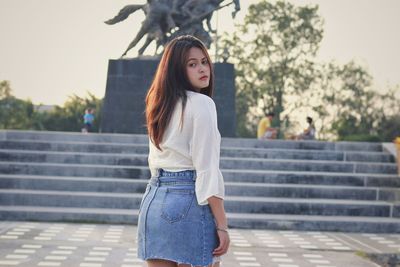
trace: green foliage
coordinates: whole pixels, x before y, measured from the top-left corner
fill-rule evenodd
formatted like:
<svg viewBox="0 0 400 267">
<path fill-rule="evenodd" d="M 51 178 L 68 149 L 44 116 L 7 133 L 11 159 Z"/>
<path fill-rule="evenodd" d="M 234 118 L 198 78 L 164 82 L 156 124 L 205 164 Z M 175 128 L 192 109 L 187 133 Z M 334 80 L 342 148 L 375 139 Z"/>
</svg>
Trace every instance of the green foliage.
<svg viewBox="0 0 400 267">
<path fill-rule="evenodd" d="M 376 130 L 377 128 L 377 133 L 381 138 L 384 141 L 390 142 L 396 137 L 400 136 L 400 86 L 397 86 L 390 89 L 387 93 L 378 96 L 377 102 L 381 105 L 376 111 L 377 122 Z"/>
<path fill-rule="evenodd" d="M 87 108 L 95 108 L 95 118 L 92 131 L 97 132 L 101 121 L 101 114 L 102 100 L 97 98 L 88 92 L 88 96 L 86 98 L 82 98 L 75 95 L 70 97 L 63 107 L 55 106 L 53 110 L 38 112 L 30 100 L 23 100 L 15 98 L 12 94 L 10 83 L 7 81 L 2 81 L 0 84 L 0 129 L 42 130 L 57 131 L 80 131 L 83 126 L 83 116 Z"/>
<path fill-rule="evenodd" d="M 0 99 L 6 98 L 11 96 L 11 89 L 10 82 L 8 81 L 1 81 L 0 84 Z"/>
<path fill-rule="evenodd" d="M 41 119 L 42 125 L 40 125 L 40 130 L 61 131 L 80 131 L 83 126 L 83 116 L 87 108 L 94 108 L 95 112 L 94 114 L 95 118 L 93 126 L 93 131 L 98 133 L 101 117 L 100 110 L 101 112 L 102 101 L 98 99 L 92 94 L 88 93 L 88 98 L 82 98 L 75 95 L 70 97 L 63 107 L 56 106 L 52 111 L 41 113 Z"/>
<path fill-rule="evenodd" d="M 400 107 L 399 105 L 400 99 L 396 94 L 397 89 L 392 89 L 385 93 L 381 93 L 372 87 L 372 77 L 365 68 L 353 62 L 341 66 L 331 64 L 326 65 L 320 77 L 323 80 L 316 84 L 320 87 L 320 100 L 316 102 L 321 104 L 315 108 L 319 115 L 319 119 L 329 122 L 327 127 L 320 130 L 320 134 L 331 134 L 339 140 L 368 141 L 391 141 L 400 132 L 400 122 L 399 118 Z"/>
<path fill-rule="evenodd" d="M 365 69 L 353 62 L 342 66 L 338 66 L 331 63 L 327 65 L 321 75 L 325 82 L 316 85 L 321 87 L 321 98 L 319 102 L 322 104 L 320 118 L 328 116 L 330 127 L 323 130 L 333 134 L 340 139 L 348 135 L 356 135 L 375 134 L 371 131 L 374 120 L 373 110 L 367 107 L 371 107 L 375 92 L 371 90 L 372 78 Z"/>
<path fill-rule="evenodd" d="M 374 80 L 366 68 L 353 62 L 341 65 L 332 62 L 327 64 L 316 62 L 315 57 L 323 36 L 323 20 L 318 14 L 318 6 L 296 6 L 286 1 L 268 2 L 264 0 L 250 6 L 243 24 L 238 26 L 234 35 L 223 37 L 217 53 L 222 57 L 227 51 L 230 56 L 229 61 L 235 64 L 236 76 L 237 135 L 243 137 L 255 137 L 257 123 L 266 111 L 274 111 L 277 116 L 274 124 L 287 136 L 295 134 L 292 130 L 296 123 L 292 117 L 299 118 L 298 114 L 310 115 L 314 118 L 318 138 L 328 140 L 391 141 L 396 136 L 400 135 L 400 104 L 399 88 L 390 89 L 388 93 L 381 93 L 372 86 Z"/>
<path fill-rule="evenodd" d="M 223 54 L 223 50 L 228 50 L 231 56 L 230 61 L 235 64 L 236 73 L 237 95 L 236 99 L 238 130 L 238 136 L 254 136 L 257 122 L 266 111 L 274 111 L 277 116 L 276 125 L 280 125 L 280 115 L 286 108 L 290 97 L 308 89 L 314 78 L 314 58 L 319 46 L 323 33 L 322 27 L 323 21 L 317 13 L 318 6 L 295 6 L 289 2 L 279 1 L 275 3 L 261 1 L 250 6 L 243 25 L 238 25 L 238 31 L 232 36 L 223 38 L 220 54 Z"/>
<path fill-rule="evenodd" d="M 24 101 L 11 96 L 12 97 L 7 97 L 0 100 L 0 128 L 6 129 L 10 128 L 15 129 L 32 129 L 32 119 L 34 115 L 34 108 L 33 104 L 29 101 Z"/>
<path fill-rule="evenodd" d="M 31 101 L 28 100 L 26 101 L 15 98 L 11 93 L 12 93 L 9 81 L 2 81 L 0 84 L 0 128 L 6 129 L 10 128 L 15 129 L 32 129 L 32 123 L 34 115 L 34 107 Z"/>
</svg>

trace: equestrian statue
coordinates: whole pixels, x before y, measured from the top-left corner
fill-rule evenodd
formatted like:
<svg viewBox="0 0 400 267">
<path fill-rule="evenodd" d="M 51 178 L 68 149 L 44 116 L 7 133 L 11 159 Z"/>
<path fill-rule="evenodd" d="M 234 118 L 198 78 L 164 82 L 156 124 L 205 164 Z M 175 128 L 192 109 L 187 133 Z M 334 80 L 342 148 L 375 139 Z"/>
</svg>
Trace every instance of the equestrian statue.
<svg viewBox="0 0 400 267">
<path fill-rule="evenodd" d="M 156 54 L 160 47 L 164 47 L 169 41 L 177 36 L 189 34 L 195 36 L 204 42 L 209 49 L 212 39 L 209 33 L 215 33 L 211 26 L 211 19 L 214 12 L 220 9 L 233 4 L 235 9 L 232 13 L 232 18 L 235 18 L 236 13 L 240 10 L 240 5 L 239 0 L 228 1 L 222 0 L 147 0 L 147 3 L 142 5 L 128 5 L 122 8 L 114 18 L 105 21 L 106 24 L 112 25 L 122 21 L 132 14 L 141 9 L 146 16 L 136 36 L 129 45 L 121 57 L 126 56 L 127 52 L 138 44 L 141 39 L 146 37 L 145 43 L 138 51 L 138 55 L 141 56 L 149 45 L 154 41 L 156 42 Z M 207 30 L 202 25 L 206 20 Z"/>
</svg>

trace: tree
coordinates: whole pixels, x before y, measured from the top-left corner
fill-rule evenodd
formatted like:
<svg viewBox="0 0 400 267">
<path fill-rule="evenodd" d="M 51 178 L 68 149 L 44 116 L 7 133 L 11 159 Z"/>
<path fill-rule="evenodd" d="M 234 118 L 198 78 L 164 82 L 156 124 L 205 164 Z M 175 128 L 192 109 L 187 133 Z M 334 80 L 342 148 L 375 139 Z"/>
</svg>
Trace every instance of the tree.
<svg viewBox="0 0 400 267">
<path fill-rule="evenodd" d="M 382 141 L 390 142 L 396 137 L 400 136 L 400 86 L 398 85 L 391 88 L 384 94 L 379 95 L 378 102 L 380 106 L 376 111 L 378 117 L 376 129 L 377 133 L 380 137 Z"/>
<path fill-rule="evenodd" d="M 274 111 L 278 119 L 276 123 L 279 128 L 281 114 L 286 117 L 290 112 L 289 99 L 308 89 L 314 78 L 314 59 L 323 35 L 323 22 L 318 13 L 318 6 L 295 6 L 290 3 L 283 1 L 271 3 L 264 0 L 250 6 L 243 25 L 238 25 L 238 30 L 230 37 L 225 36 L 222 41 L 220 55 L 224 49 L 229 51 L 231 63 L 235 63 L 237 92 L 237 110 L 238 132 L 239 136 L 254 136 L 257 120 L 267 111 Z"/>
<path fill-rule="evenodd" d="M 7 81 L 2 81 L 0 84 L 0 129 L 32 129 L 32 119 L 34 115 L 34 106 L 30 100 L 22 100 L 15 98 L 12 94 L 11 84 Z"/>
<path fill-rule="evenodd" d="M 98 131 L 101 119 L 102 100 L 97 98 L 92 94 L 88 92 L 88 97 L 84 98 L 74 95 L 69 97 L 69 100 L 65 103 L 63 107 L 57 106 L 51 111 L 41 113 L 41 125 L 37 125 L 40 130 L 60 131 L 81 131 L 83 124 L 83 115 L 87 108 L 95 108 L 95 120 L 93 126 L 93 131 Z"/>
<path fill-rule="evenodd" d="M 0 99 L 3 99 L 11 96 L 11 86 L 9 81 L 1 81 L 0 84 Z"/>
<path fill-rule="evenodd" d="M 355 141 L 391 141 L 400 130 L 398 115 L 400 111 L 398 91 L 394 88 L 385 93 L 380 93 L 377 89 L 373 87 L 373 79 L 366 68 L 352 61 L 346 64 L 341 66 L 331 63 L 323 65 L 319 71 L 318 80 L 313 84 L 312 93 L 317 97 L 314 102 L 313 110 L 317 112 L 320 121 L 323 121 L 320 131 L 320 136 L 331 137 L 326 139 L 333 139 Z"/>
<path fill-rule="evenodd" d="M 95 97 L 95 96 L 88 92 L 88 97 L 82 98 L 75 95 L 71 96 L 63 107 L 55 106 L 53 110 L 42 112 L 38 111 L 30 100 L 22 100 L 13 96 L 11 87 L 9 81 L 0 81 L 0 129 L 13 129 L 63 131 L 81 131 L 83 124 L 83 114 L 87 108 L 95 108 L 95 120 L 93 126 L 93 131 L 98 131 L 101 119 L 102 100 Z"/>
</svg>

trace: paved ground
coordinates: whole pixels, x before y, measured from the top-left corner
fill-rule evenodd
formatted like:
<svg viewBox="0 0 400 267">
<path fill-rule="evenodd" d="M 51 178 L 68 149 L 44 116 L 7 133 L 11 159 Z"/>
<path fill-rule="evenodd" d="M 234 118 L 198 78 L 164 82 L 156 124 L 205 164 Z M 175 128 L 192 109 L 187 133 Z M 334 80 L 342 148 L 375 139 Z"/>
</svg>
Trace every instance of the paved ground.
<svg viewBox="0 0 400 267">
<path fill-rule="evenodd" d="M 129 225 L 113 225 L 57 223 L 15 222 L 0 222 L 0 266 L 20 266 L 29 267 L 44 266 L 81 267 L 141 267 L 146 265 L 136 257 L 136 227 Z M 356 255 L 357 251 L 376 253 L 398 253 L 400 249 L 400 234 L 358 234 L 318 232 L 273 231 L 260 230 L 231 230 L 232 245 L 229 254 L 223 258 L 223 266 L 235 267 L 248 266 L 283 267 L 372 267 L 377 265 Z"/>
</svg>

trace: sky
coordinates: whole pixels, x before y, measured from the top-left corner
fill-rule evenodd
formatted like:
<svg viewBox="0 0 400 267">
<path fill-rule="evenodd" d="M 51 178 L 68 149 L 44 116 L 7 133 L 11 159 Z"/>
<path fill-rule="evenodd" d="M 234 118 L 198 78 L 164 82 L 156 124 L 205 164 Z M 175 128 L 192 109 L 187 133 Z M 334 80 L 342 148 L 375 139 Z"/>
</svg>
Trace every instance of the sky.
<svg viewBox="0 0 400 267">
<path fill-rule="evenodd" d="M 26 99 L 31 99 L 35 104 L 62 105 L 71 95 L 86 96 L 88 91 L 101 99 L 105 94 L 108 60 L 119 58 L 130 42 L 135 36 L 145 16 L 140 10 L 124 21 L 112 26 L 104 24 L 103 21 L 113 17 L 126 4 L 142 4 L 147 1 L 130 0 L 0 0 L 0 80 L 9 80 L 15 97 Z M 321 61 L 335 61 L 341 64 L 354 60 L 368 69 L 374 78 L 376 88 L 383 89 L 396 84 L 400 84 L 400 18 L 400 0 L 289 0 L 295 4 L 319 4 L 319 14 L 325 19 L 324 36 L 318 56 Z M 231 18 L 232 6 L 218 12 L 218 21 L 214 15 L 213 28 L 217 27 L 219 33 L 225 31 L 233 33 L 234 23 Z M 249 5 L 258 2 L 257 0 L 241 0 L 242 9 L 235 18 L 235 23 L 242 22 Z M 132 49 L 127 57 L 136 57 L 136 49 Z"/>
</svg>

